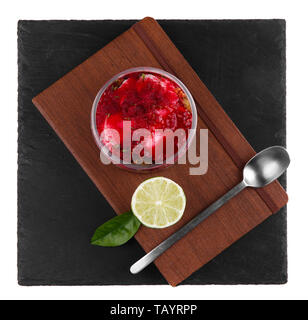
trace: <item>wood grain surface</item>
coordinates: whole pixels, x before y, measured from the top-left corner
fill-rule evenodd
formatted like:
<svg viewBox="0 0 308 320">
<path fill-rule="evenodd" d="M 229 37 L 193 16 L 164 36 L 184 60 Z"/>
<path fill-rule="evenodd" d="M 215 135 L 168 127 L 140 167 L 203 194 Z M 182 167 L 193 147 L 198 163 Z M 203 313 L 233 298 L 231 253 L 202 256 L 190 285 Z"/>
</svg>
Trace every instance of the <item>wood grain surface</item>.
<svg viewBox="0 0 308 320">
<path fill-rule="evenodd" d="M 174 180 L 182 186 L 187 197 L 187 208 L 180 222 L 168 228 L 159 230 L 141 227 L 135 237 L 144 249 L 147 252 L 164 240 L 241 180 L 243 166 L 255 152 L 200 79 L 155 20 L 151 18 L 146 18 L 136 24 L 34 98 L 33 102 L 104 196 L 119 215 L 129 209 L 131 197 L 137 186 L 144 180 L 153 176 L 162 175 Z M 209 170 L 204 176 L 189 176 L 189 165 L 175 165 L 161 171 L 141 174 L 124 171 L 112 165 L 103 165 L 100 160 L 99 151 L 92 136 L 90 125 L 90 114 L 93 101 L 99 89 L 115 74 L 128 68 L 139 66 L 150 66 L 164 69 L 178 77 L 188 88 L 194 97 L 198 111 L 198 128 L 209 128 Z M 174 286 L 178 284 L 268 217 L 286 204 L 287 195 L 279 183 L 276 181 L 262 189 L 246 189 L 196 228 L 157 259 L 155 264 L 169 283 Z"/>
</svg>

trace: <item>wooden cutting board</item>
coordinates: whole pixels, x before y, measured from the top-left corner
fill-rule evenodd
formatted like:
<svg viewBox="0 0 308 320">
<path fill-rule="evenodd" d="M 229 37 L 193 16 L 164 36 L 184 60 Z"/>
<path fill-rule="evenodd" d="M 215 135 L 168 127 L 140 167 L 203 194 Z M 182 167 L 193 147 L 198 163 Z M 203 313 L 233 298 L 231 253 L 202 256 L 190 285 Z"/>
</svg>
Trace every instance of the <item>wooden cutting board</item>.
<svg viewBox="0 0 308 320">
<path fill-rule="evenodd" d="M 144 180 L 152 176 L 162 175 L 172 179 L 182 186 L 187 197 L 187 207 L 184 215 L 180 222 L 169 228 L 160 230 L 141 227 L 135 237 L 147 253 L 148 252 L 240 181 L 242 177 L 241 171 L 246 161 L 256 153 L 230 119 L 156 21 L 151 18 L 146 18 L 136 24 L 34 98 L 33 102 L 66 145 L 79 163 L 114 209 L 117 215 L 129 210 L 131 197 L 136 187 Z M 90 127 L 90 114 L 93 101 L 100 87 L 115 74 L 128 68 L 138 66 L 152 66 L 167 70 L 184 82 L 194 97 L 198 111 L 198 128 L 209 128 L 209 170 L 204 176 L 189 176 L 189 165 L 176 165 L 158 172 L 140 174 L 124 171 L 112 165 L 105 166 L 100 162 L 99 151 L 93 139 Z M 155 264 L 169 283 L 174 286 L 178 284 L 268 217 L 286 204 L 287 195 L 279 183 L 276 181 L 262 189 L 246 189 L 187 235 L 156 260 Z"/>
</svg>

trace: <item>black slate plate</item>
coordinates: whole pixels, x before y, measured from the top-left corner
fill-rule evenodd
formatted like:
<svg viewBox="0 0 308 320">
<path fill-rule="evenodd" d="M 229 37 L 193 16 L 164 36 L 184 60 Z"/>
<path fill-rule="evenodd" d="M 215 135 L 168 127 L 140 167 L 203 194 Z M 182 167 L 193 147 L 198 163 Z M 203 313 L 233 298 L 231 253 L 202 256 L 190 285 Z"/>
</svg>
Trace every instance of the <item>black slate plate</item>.
<svg viewBox="0 0 308 320">
<path fill-rule="evenodd" d="M 129 266 L 145 253 L 134 239 L 119 248 L 103 248 L 91 246 L 89 240 L 97 226 L 114 216 L 114 212 L 54 132 L 32 104 L 31 99 L 40 92 L 132 25 L 134 21 L 122 20 L 106 21 L 20 21 L 18 25 L 18 113 L 19 132 L 18 146 L 18 280 L 20 285 L 68 285 L 167 284 L 153 264 L 138 275 L 130 275 Z M 161 25 L 254 148 L 258 151 L 272 145 L 285 145 L 285 22 L 281 20 L 250 20 L 216 21 L 194 20 L 161 20 Z M 287 282 L 286 221 L 286 208 L 275 214 L 181 284 L 279 284 Z M 286 183 L 284 176 L 280 181 L 285 187 Z"/>
</svg>

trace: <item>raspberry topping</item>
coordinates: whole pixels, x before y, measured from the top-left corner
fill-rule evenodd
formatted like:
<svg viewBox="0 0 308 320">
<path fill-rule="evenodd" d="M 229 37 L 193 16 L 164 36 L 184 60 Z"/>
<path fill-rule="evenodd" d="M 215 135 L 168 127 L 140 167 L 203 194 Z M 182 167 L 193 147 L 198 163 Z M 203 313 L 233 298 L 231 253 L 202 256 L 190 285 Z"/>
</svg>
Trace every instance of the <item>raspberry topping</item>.
<svg viewBox="0 0 308 320">
<path fill-rule="evenodd" d="M 96 123 L 99 135 L 106 129 L 116 129 L 120 137 L 120 141 L 116 141 L 109 135 L 102 135 L 101 138 L 104 144 L 108 146 L 110 150 L 116 143 L 120 149 L 120 156 L 123 159 L 123 127 L 123 121 L 131 121 L 131 127 L 132 135 L 136 129 L 148 129 L 151 133 L 151 141 L 145 141 L 152 146 L 152 156 L 154 161 L 155 150 L 155 146 L 163 140 L 159 134 L 155 133 L 155 129 L 170 129 L 174 131 L 180 128 L 184 129 L 187 137 L 192 124 L 192 115 L 189 103 L 187 97 L 180 87 L 173 81 L 155 73 L 145 73 L 135 72 L 120 78 L 111 84 L 103 93 L 98 104 L 96 115 Z M 132 141 L 132 150 L 139 142 Z M 175 142 L 175 153 L 177 150 L 177 142 Z M 163 150 L 163 159 L 167 156 Z"/>
</svg>

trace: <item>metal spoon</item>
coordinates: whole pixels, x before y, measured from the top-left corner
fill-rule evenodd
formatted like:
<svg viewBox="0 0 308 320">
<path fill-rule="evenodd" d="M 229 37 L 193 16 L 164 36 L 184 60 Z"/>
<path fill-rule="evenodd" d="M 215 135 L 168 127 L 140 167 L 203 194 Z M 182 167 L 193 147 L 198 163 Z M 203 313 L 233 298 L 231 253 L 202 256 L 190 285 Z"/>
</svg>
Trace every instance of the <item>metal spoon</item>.
<svg viewBox="0 0 308 320">
<path fill-rule="evenodd" d="M 278 146 L 274 146 L 263 150 L 257 154 L 247 162 L 243 170 L 243 180 L 237 185 L 199 214 L 188 223 L 168 238 L 131 266 L 130 271 L 131 273 L 135 274 L 141 271 L 175 243 L 179 240 L 218 209 L 244 189 L 247 187 L 259 188 L 267 185 L 275 180 L 282 175 L 289 165 L 290 159 L 288 154 L 285 148 Z"/>
</svg>

